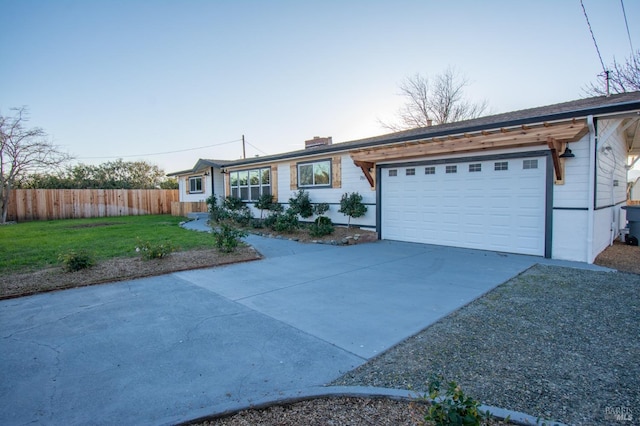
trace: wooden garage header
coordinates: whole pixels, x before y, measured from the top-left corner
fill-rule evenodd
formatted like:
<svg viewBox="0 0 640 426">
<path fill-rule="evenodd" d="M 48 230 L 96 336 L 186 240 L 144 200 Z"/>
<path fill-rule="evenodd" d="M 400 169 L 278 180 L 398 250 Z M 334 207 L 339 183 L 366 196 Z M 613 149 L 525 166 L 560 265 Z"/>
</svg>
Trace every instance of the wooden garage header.
<svg viewBox="0 0 640 426">
<path fill-rule="evenodd" d="M 455 134 L 444 137 L 436 137 L 355 150 L 350 153 L 355 165 L 360 167 L 372 187 L 376 186 L 372 173 L 376 163 L 456 153 L 464 153 L 490 150 L 525 147 L 544 145 L 549 147 L 555 164 L 560 164 L 559 155 L 563 153 L 567 142 L 576 142 L 589 132 L 585 119 L 579 120 L 574 119 L 569 121 L 519 126 L 472 133 Z M 562 170 L 559 166 L 555 168 L 557 180 L 562 181 Z"/>
</svg>

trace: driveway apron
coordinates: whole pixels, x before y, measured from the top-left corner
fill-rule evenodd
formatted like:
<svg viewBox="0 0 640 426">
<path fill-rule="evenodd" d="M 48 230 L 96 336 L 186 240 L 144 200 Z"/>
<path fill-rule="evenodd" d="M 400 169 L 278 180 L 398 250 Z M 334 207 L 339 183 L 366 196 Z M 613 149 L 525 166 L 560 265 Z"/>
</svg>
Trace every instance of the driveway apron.
<svg viewBox="0 0 640 426">
<path fill-rule="evenodd" d="M 289 241 L 250 236 L 247 240 L 267 257 L 258 261 L 0 301 L 0 425 L 20 425 L 30 423 L 54 425 L 105 424 L 172 424 L 206 414 L 228 411 L 249 403 L 326 384 L 537 263 L 541 258 L 388 241 L 345 247 L 300 244 Z"/>
</svg>

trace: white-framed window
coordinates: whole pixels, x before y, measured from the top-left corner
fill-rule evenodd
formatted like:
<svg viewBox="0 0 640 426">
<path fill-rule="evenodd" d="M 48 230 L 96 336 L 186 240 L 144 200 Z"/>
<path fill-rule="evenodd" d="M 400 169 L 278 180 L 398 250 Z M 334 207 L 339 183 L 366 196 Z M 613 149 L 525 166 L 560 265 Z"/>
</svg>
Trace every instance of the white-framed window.
<svg viewBox="0 0 640 426">
<path fill-rule="evenodd" d="M 429 167 L 425 167 L 425 175 L 434 175 L 436 171 L 436 167 L 434 166 L 427 166 Z"/>
<path fill-rule="evenodd" d="M 538 167 L 538 160 L 536 159 L 526 159 L 524 160 L 523 161 L 523 169 L 537 169 Z"/>
<path fill-rule="evenodd" d="M 325 187 L 331 187 L 331 159 L 317 161 L 297 164 L 298 174 L 298 187 L 302 188 Z"/>
<path fill-rule="evenodd" d="M 262 194 L 271 194 L 271 188 L 270 167 L 262 168 L 238 171 L 234 171 L 229 173 L 231 196 L 238 198 L 244 201 L 257 201 Z"/>
<path fill-rule="evenodd" d="M 193 177 L 189 177 L 188 181 L 189 185 L 189 193 L 202 193 L 203 191 L 202 177 L 200 176 L 195 176 Z"/>
<path fill-rule="evenodd" d="M 504 171 L 508 170 L 508 162 L 506 161 L 502 162 L 495 162 L 494 165 L 494 170 L 497 171 Z"/>
</svg>

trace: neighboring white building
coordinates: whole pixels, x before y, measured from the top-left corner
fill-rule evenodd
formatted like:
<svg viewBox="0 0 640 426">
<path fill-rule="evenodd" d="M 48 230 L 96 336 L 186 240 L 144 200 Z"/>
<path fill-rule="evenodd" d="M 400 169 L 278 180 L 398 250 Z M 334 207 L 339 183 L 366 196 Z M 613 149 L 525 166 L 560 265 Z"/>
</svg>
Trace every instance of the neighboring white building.
<svg viewBox="0 0 640 426">
<path fill-rule="evenodd" d="M 310 148 L 281 154 L 226 162 L 222 167 L 224 178 L 224 194 L 237 196 L 250 203 L 262 193 L 269 192 L 283 205 L 299 189 L 309 190 L 312 202 L 328 202 L 331 206 L 329 215 L 336 224 L 346 223 L 346 218 L 337 212 L 342 194 L 356 191 L 363 195 L 368 211 L 356 224 L 377 230 L 379 237 L 385 239 L 526 254 L 561 259 L 590 262 L 613 241 L 626 222 L 623 207 L 626 203 L 627 157 L 640 155 L 640 91 L 606 97 L 597 97 L 401 132 L 361 140 L 332 144 L 328 137 L 325 144 L 312 143 Z"/>
</svg>

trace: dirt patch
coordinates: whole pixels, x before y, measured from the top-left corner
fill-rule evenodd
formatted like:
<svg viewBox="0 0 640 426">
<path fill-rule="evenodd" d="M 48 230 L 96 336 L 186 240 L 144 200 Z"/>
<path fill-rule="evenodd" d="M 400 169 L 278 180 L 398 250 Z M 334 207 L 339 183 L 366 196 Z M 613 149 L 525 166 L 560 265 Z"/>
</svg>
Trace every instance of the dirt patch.
<svg viewBox="0 0 640 426">
<path fill-rule="evenodd" d="M 378 237 L 375 231 L 353 227 L 349 228 L 340 226 L 341 227 L 334 227 L 334 233 L 320 237 L 314 237 L 310 235 L 308 230 L 305 226 L 293 233 L 278 233 L 265 229 L 253 229 L 247 231 L 251 233 L 267 237 L 288 239 L 305 243 L 319 243 L 341 245 L 347 245 L 367 243 L 377 241 Z"/>
<path fill-rule="evenodd" d="M 179 252 L 174 252 L 165 258 L 145 261 L 140 258 L 116 258 L 100 262 L 93 267 L 75 272 L 65 272 L 62 267 L 49 268 L 33 272 L 6 274 L 1 276 L 0 299 L 10 298 L 51 291 L 151 276 L 179 271 L 209 267 L 260 259 L 261 255 L 249 246 L 238 247 L 236 252 L 228 254 L 220 253 L 216 249 L 194 250 Z"/>
<path fill-rule="evenodd" d="M 640 246 L 631 246 L 615 240 L 614 244 L 606 249 L 598 255 L 594 262 L 595 264 L 625 272 L 640 274 Z"/>
</svg>

